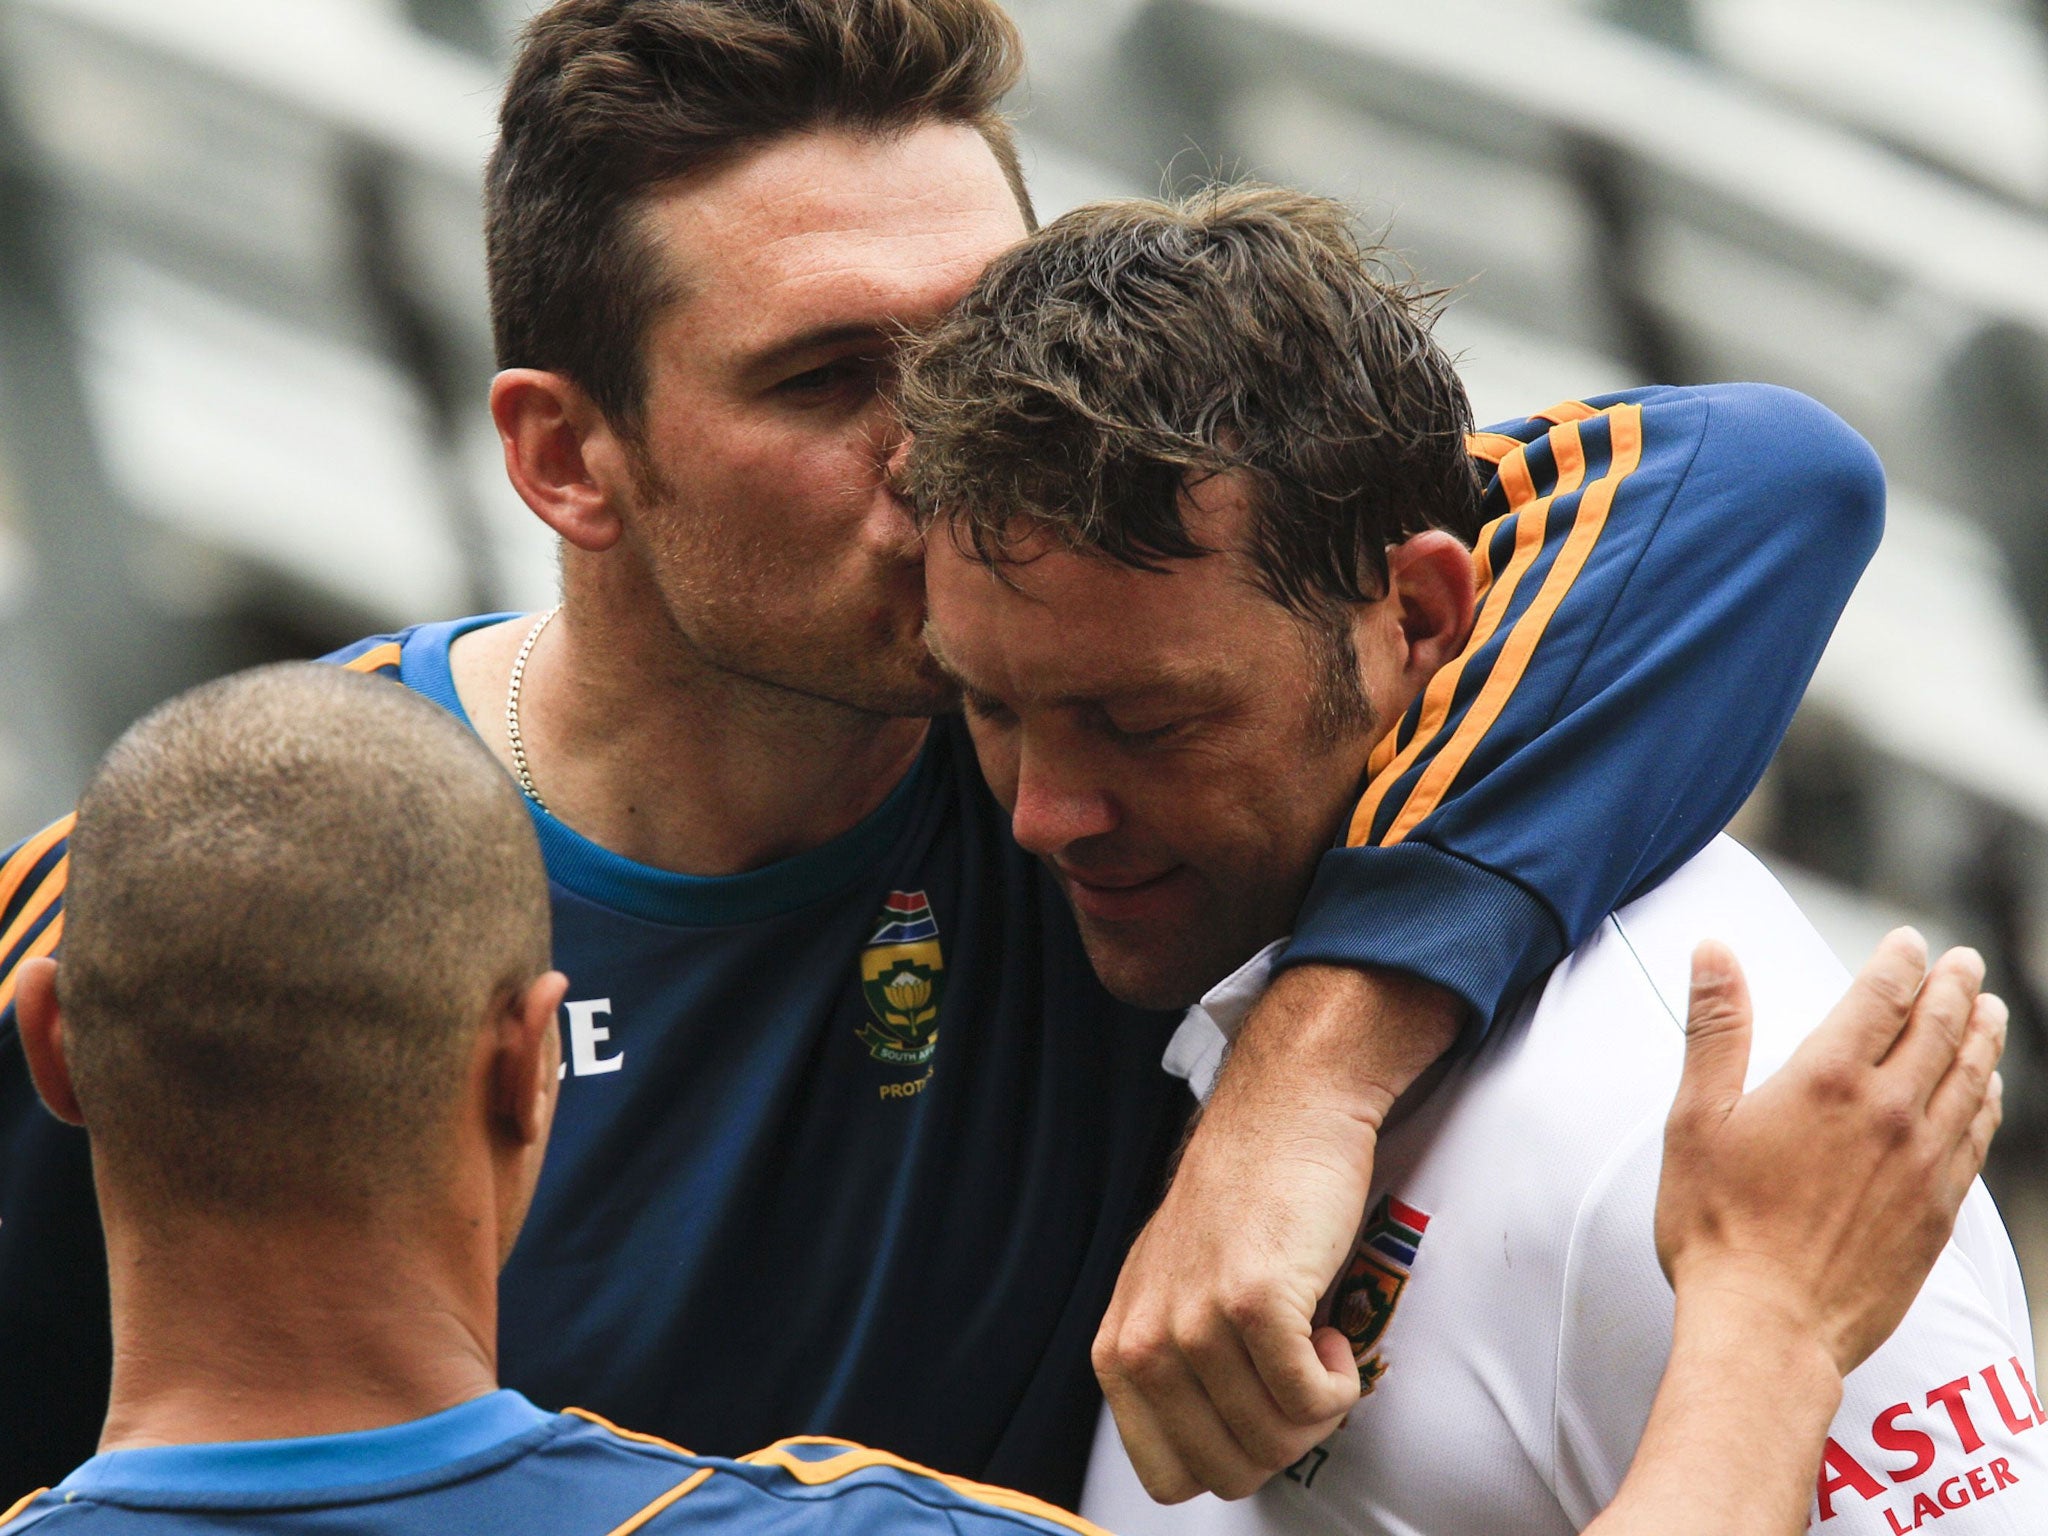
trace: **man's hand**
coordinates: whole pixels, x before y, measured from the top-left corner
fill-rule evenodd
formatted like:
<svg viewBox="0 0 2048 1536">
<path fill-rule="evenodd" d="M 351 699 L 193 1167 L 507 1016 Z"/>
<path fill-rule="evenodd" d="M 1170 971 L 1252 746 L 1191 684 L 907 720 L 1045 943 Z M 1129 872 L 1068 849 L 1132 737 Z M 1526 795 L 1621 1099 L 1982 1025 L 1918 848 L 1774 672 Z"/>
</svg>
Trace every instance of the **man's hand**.
<svg viewBox="0 0 2048 1536">
<path fill-rule="evenodd" d="M 1781 1070 L 1747 1096 L 1742 1092 L 1750 1045 L 1750 1004 L 1734 956 L 1715 943 L 1696 950 L 1684 1073 L 1669 1120 L 1657 1214 L 1657 1248 L 1676 1291 L 1674 1346 L 1645 1432 L 1621 1489 L 1584 1536 L 1794 1536 L 1805 1529 L 1827 1427 L 1841 1405 L 1842 1379 L 1895 1329 L 1939 1254 L 2000 1118 L 1999 1058 L 2006 1028 L 2003 1003 L 1979 992 L 1983 962 L 1969 950 L 1953 950 L 1928 972 L 1924 940 L 1906 929 L 1890 934 L 1828 1018 Z"/>
<path fill-rule="evenodd" d="M 1229 1499 L 1248 1495 L 1333 1431 L 1360 1395 L 1349 1343 L 1336 1330 L 1314 1325 L 1317 1308 L 1355 1244 L 1370 1184 L 1377 1133 L 1389 1106 L 1456 1037 L 1460 1005 L 1449 992 L 1397 973 L 1305 965 L 1282 973 L 1240 1032 L 1161 1206 L 1132 1248 L 1094 1347 L 1093 1363 L 1134 1467 L 1151 1497 L 1172 1504 L 1207 1489 Z"/>
<path fill-rule="evenodd" d="M 1777 1312 L 1827 1349 L 1845 1375 L 1894 1330 L 1947 1239 L 2001 1116 L 2001 1084 L 1996 1069 L 2005 1039 L 2006 1007 L 1998 997 L 1980 994 L 1984 962 L 1970 949 L 1951 950 L 1928 970 L 1925 941 L 1908 928 L 1888 936 L 1839 1004 L 1780 1072 L 1746 1096 L 1742 1090 L 1750 1049 L 1750 1007 L 1740 968 L 1726 947 L 1703 943 L 1695 954 L 1684 1075 L 1669 1119 L 1656 1225 L 1659 1256 L 1683 1303 L 1690 1293 L 1730 1292 L 1751 1307 Z"/>
</svg>

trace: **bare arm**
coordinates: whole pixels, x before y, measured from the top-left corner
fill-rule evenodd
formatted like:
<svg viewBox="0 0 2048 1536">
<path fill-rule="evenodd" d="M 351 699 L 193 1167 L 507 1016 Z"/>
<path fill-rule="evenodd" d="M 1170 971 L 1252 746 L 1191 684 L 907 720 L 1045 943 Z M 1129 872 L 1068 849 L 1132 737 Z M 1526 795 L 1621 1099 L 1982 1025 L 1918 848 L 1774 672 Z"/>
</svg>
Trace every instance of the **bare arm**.
<svg viewBox="0 0 2048 1536">
<path fill-rule="evenodd" d="M 1174 1503 L 1207 1489 L 1241 1498 L 1329 1435 L 1359 1398 L 1358 1372 L 1348 1344 L 1336 1329 L 1311 1326 L 1321 1297 L 1356 1240 L 1381 1124 L 1394 1101 L 1454 1041 L 1463 1009 L 1452 993 L 1403 973 L 1310 964 L 1281 973 L 1239 1034 L 1160 1209 L 1135 1242 L 1095 1345 L 1094 1364 L 1136 1470 L 1153 1498 Z M 1190 1274 L 1205 1277 L 1201 1288 L 1173 1281 Z"/>
<path fill-rule="evenodd" d="M 1587 1536 L 1762 1536 L 1805 1531 L 1825 1434 L 1842 1398 L 1842 1379 L 1894 1331 L 1945 1243 L 1999 1120 L 2005 1005 L 1980 990 L 1983 963 L 1969 950 L 1950 951 L 1928 972 L 1923 941 L 1904 929 L 1888 937 L 1825 1023 L 1780 1072 L 1745 1096 L 1751 1014 L 1739 967 L 1725 948 L 1704 944 L 1696 955 L 1684 1077 L 1669 1121 L 1657 1216 L 1658 1251 L 1678 1299 L 1673 1352 L 1632 1468 L 1612 1504 L 1587 1528 Z"/>
</svg>

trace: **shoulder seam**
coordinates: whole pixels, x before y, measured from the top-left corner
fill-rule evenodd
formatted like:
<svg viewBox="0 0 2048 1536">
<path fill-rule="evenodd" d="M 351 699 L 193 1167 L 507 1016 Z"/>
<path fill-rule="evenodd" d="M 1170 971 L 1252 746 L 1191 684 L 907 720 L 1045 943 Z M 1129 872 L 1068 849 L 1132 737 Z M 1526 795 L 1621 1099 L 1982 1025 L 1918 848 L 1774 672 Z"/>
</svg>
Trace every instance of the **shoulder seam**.
<svg viewBox="0 0 2048 1536">
<path fill-rule="evenodd" d="M 889 1453 L 831 1437 L 791 1436 L 739 1459 L 746 1464 L 781 1468 L 805 1486 L 822 1486 L 874 1467 L 909 1472 L 995 1510 L 1049 1522 L 1082 1536 L 1109 1536 L 1105 1531 L 1072 1512 L 1018 1491 L 946 1474 Z M 806 1444 L 844 1446 L 848 1454 L 813 1463 L 793 1455 L 786 1447 Z M 915 1489 L 899 1488 L 895 1491 L 916 1499 Z"/>
<path fill-rule="evenodd" d="M 1657 1105 L 1629 1124 L 1607 1150 L 1581 1192 L 1573 1212 L 1559 1277 L 1559 1319 L 1567 1317 L 1574 1265 L 1587 1215 L 1596 1195 L 1607 1188 L 1618 1160 L 1638 1145 L 1646 1125 L 1662 1122 L 1669 1106 Z M 1561 1390 L 1565 1369 L 1565 1331 L 1560 1326 L 1554 1349 L 1552 1366 L 1548 1484 L 1556 1495 L 1562 1447 Z M 1633 945 L 1628 939 L 1616 914 L 1610 913 L 1604 921 L 1620 936 L 1641 981 L 1668 1018 L 1672 1013 Z"/>
</svg>

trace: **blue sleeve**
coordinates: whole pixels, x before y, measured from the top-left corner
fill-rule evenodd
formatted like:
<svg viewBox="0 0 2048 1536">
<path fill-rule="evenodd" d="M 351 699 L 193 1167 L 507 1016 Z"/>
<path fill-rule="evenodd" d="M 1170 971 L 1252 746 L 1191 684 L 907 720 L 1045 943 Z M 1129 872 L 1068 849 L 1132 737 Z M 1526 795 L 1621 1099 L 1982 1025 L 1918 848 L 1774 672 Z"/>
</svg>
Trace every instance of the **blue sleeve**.
<svg viewBox="0 0 2048 1536">
<path fill-rule="evenodd" d="M 1474 438 L 1474 454 L 1497 465 L 1475 561 L 1482 599 L 1467 650 L 1437 675 L 1378 750 L 1343 845 L 1325 855 L 1281 965 L 1325 963 L 1395 968 L 1438 983 L 1466 1000 L 1479 1030 L 1619 906 L 1661 881 L 1720 831 L 1754 788 L 1787 728 L 1837 619 L 1882 533 L 1883 475 L 1873 451 L 1844 422 L 1809 398 L 1772 386 L 1643 389 L 1562 407 Z"/>
</svg>

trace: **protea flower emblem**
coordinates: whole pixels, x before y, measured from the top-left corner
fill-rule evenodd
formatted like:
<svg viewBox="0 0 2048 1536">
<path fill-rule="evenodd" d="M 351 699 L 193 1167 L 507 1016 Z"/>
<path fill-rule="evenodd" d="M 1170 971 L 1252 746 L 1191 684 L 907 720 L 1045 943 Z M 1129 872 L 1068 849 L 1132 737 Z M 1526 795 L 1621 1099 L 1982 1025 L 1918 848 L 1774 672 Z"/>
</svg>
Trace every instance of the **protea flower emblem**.
<svg viewBox="0 0 2048 1536">
<path fill-rule="evenodd" d="M 929 1061 L 935 1049 L 943 993 L 944 965 L 937 924 L 925 892 L 890 892 L 860 959 L 862 991 L 872 1017 L 857 1033 L 875 1060 L 899 1066 L 919 1066 Z"/>
<path fill-rule="evenodd" d="M 933 993 L 933 982 L 903 970 L 886 983 L 883 990 L 892 1009 L 913 1023 L 921 1018 Z"/>
</svg>

